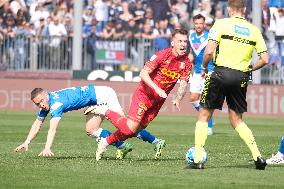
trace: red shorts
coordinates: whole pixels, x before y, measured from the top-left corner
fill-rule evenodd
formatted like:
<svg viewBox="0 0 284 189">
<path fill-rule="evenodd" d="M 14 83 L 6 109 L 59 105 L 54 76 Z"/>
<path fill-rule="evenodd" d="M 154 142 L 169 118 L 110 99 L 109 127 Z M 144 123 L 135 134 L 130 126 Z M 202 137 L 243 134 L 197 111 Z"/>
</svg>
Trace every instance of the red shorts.
<svg viewBox="0 0 284 189">
<path fill-rule="evenodd" d="M 166 99 L 161 97 L 157 98 L 153 97 L 138 89 L 136 89 L 136 90 L 133 94 L 131 103 L 130 108 L 128 114 L 128 118 L 132 120 L 133 121 L 137 122 L 144 128 L 146 128 L 149 123 L 156 117 L 160 109 L 164 103 Z"/>
</svg>

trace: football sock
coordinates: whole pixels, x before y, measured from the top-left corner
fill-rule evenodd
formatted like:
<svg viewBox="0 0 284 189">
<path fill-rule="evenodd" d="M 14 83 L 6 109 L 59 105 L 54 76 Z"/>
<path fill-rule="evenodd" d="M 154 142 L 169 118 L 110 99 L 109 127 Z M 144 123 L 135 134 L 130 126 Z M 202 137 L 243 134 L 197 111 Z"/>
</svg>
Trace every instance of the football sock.
<svg viewBox="0 0 284 189">
<path fill-rule="evenodd" d="M 127 117 L 123 116 L 122 116 L 118 113 L 111 110 L 107 110 L 107 113 L 106 111 L 105 115 L 108 119 L 116 128 L 120 129 L 121 123 L 124 123 L 120 121 L 122 120 L 120 119 L 124 119 Z"/>
<path fill-rule="evenodd" d="M 142 131 L 138 132 L 137 137 L 138 138 L 142 140 L 150 143 L 153 144 L 154 140 L 155 142 L 156 137 L 152 135 L 152 134 L 145 130 L 140 130 Z"/>
<path fill-rule="evenodd" d="M 196 122 L 195 133 L 195 147 L 194 162 L 197 163 L 201 162 L 203 158 L 203 156 L 204 146 L 207 138 L 208 132 L 208 123 L 206 122 L 198 121 Z"/>
<path fill-rule="evenodd" d="M 96 139 L 100 137 L 103 138 L 105 138 L 111 135 L 111 134 L 112 133 L 107 130 L 101 128 L 100 127 L 97 131 L 93 132 L 91 136 Z M 120 149 L 124 147 L 125 146 L 125 142 L 121 141 L 112 143 L 110 143 L 114 146 Z"/>
<path fill-rule="evenodd" d="M 213 128 L 213 118 L 212 115 L 208 122 L 208 128 Z"/>
<path fill-rule="evenodd" d="M 240 136 L 247 145 L 249 148 L 252 154 L 254 160 L 256 161 L 258 156 L 262 156 L 261 155 L 259 151 L 253 135 L 251 131 L 244 122 L 243 122 L 238 125 L 237 126 L 235 129 L 239 134 Z"/>
<path fill-rule="evenodd" d="M 200 101 L 199 100 L 197 101 L 192 102 L 192 104 L 197 111 L 199 111 L 200 107 Z"/>
<path fill-rule="evenodd" d="M 109 136 L 106 138 L 107 143 L 110 144 L 115 143 L 113 142 L 123 141 L 131 137 L 132 136 L 126 135 L 119 130 L 117 130 L 117 131 L 113 133 Z M 134 133 L 133 134 L 134 136 Z"/>
<path fill-rule="evenodd" d="M 284 134 L 283 134 L 280 145 L 279 150 L 279 151 L 282 155 L 283 157 L 284 155 Z"/>
</svg>

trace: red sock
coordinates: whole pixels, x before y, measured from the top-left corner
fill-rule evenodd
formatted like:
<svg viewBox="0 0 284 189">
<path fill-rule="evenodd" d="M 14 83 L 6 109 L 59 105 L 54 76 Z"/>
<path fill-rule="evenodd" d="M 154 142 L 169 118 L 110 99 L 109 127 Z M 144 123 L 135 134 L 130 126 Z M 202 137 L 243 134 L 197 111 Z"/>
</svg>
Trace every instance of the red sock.
<svg viewBox="0 0 284 189">
<path fill-rule="evenodd" d="M 124 116 L 122 116 L 118 113 L 111 110 L 107 110 L 105 114 L 105 115 L 108 119 L 116 128 L 120 129 L 120 124 L 119 124 L 121 119 L 126 117 Z"/>
<path fill-rule="evenodd" d="M 106 140 L 108 144 L 112 144 L 114 142 L 122 141 L 127 140 L 125 139 L 132 137 L 128 135 L 126 135 L 120 132 L 120 130 L 117 130 L 117 131 L 113 133 L 109 136 L 106 138 Z"/>
</svg>

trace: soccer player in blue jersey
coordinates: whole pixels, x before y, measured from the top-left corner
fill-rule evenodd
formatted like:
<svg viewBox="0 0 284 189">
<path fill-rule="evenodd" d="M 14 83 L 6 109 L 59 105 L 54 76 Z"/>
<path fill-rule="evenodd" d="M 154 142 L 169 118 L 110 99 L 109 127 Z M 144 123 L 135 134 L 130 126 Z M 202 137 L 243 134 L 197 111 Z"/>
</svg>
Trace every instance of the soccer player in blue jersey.
<svg viewBox="0 0 284 189">
<path fill-rule="evenodd" d="M 190 57 L 193 57 L 194 69 L 194 71 L 189 81 L 190 83 L 190 101 L 193 105 L 196 110 L 199 111 L 200 103 L 200 97 L 204 87 L 205 82 L 205 78 L 201 77 L 202 63 L 203 57 L 205 50 L 205 48 L 208 42 L 208 31 L 205 30 L 205 18 L 202 14 L 197 14 L 197 15 L 193 17 L 194 29 L 195 30 L 190 31 L 189 37 L 190 47 Z M 213 133 L 213 119 L 211 116 L 211 118 L 208 122 L 208 135 L 212 135 Z M 211 60 L 208 65 L 208 75 L 209 73 L 210 75 L 213 70 L 214 66 L 213 64 L 213 60 Z"/>
<path fill-rule="evenodd" d="M 271 158 L 266 160 L 266 163 L 269 165 L 271 165 L 284 164 L 284 135 L 283 133 L 279 149 L 276 155 L 272 156 Z"/>
<path fill-rule="evenodd" d="M 112 88 L 104 86 L 95 86 L 91 84 L 87 86 L 66 88 L 58 91 L 50 92 L 45 91 L 41 88 L 35 88 L 31 93 L 31 100 L 40 108 L 38 115 L 31 128 L 25 142 L 17 147 L 14 151 L 18 152 L 22 150 L 27 150 L 31 141 L 36 137 L 40 130 L 42 124 L 49 112 L 50 114 L 50 127 L 47 136 L 46 143 L 44 149 L 40 152 L 39 156 L 46 157 L 53 156 L 54 154 L 51 149 L 55 136 L 58 125 L 63 113 L 79 109 L 93 105 L 97 105 L 105 103 L 109 104 L 111 109 L 119 114 L 124 115 L 123 110 L 118 101 L 116 93 Z M 88 114 L 86 117 L 86 125 L 85 129 L 88 136 L 98 139 L 99 138 L 104 138 L 110 135 L 111 133 L 105 129 L 99 128 L 104 118 L 93 114 Z M 120 159 L 124 158 L 126 154 L 132 150 L 132 145 L 125 142 L 116 142 L 112 144 L 119 149 L 117 153 L 117 158 Z M 143 130 L 137 134 L 138 138 L 156 145 L 162 140 L 158 139 L 145 130 Z"/>
</svg>

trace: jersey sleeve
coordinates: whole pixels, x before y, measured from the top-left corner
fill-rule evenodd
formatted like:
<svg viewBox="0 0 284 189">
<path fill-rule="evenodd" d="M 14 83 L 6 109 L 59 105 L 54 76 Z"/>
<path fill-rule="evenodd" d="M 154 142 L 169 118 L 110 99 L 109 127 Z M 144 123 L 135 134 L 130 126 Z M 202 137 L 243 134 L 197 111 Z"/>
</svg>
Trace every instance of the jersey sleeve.
<svg viewBox="0 0 284 189">
<path fill-rule="evenodd" d="M 188 58 L 185 63 L 185 65 L 186 65 L 184 70 L 182 71 L 181 75 L 180 80 L 183 80 L 188 82 L 189 80 L 190 74 L 192 69 L 192 65 L 190 61 L 189 60 Z"/>
<path fill-rule="evenodd" d="M 221 39 L 222 33 L 222 29 L 220 21 L 216 21 L 212 27 L 209 32 L 209 36 L 208 40 L 210 40 L 214 41 L 219 44 L 219 43 Z"/>
<path fill-rule="evenodd" d="M 155 54 L 150 58 L 150 60 L 145 63 L 145 67 L 146 67 L 152 70 L 152 71 L 156 69 L 161 63 L 163 59 L 163 55 L 164 53 L 159 52 Z"/>
<path fill-rule="evenodd" d="M 259 55 L 264 52 L 267 52 L 267 47 L 263 37 L 260 31 L 259 30 L 260 29 L 256 29 L 258 30 L 257 35 L 257 38 L 255 48 L 258 55 Z"/>
<path fill-rule="evenodd" d="M 63 112 L 63 104 L 60 102 L 56 102 L 51 106 L 50 111 L 51 115 L 51 119 L 61 119 Z"/>
<path fill-rule="evenodd" d="M 49 112 L 50 111 L 46 111 L 42 109 L 40 109 L 39 113 L 38 111 L 37 119 L 41 121 L 44 121 Z"/>
</svg>

